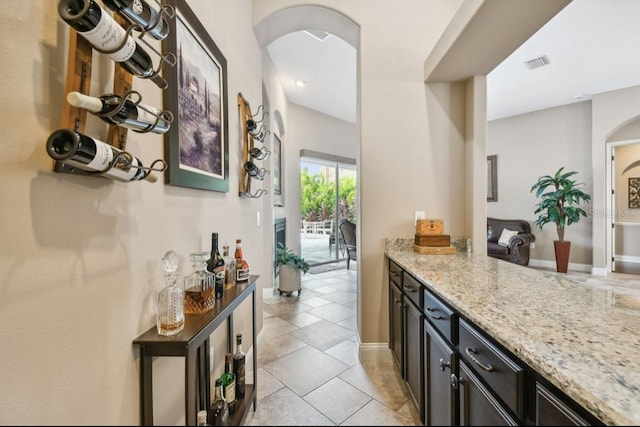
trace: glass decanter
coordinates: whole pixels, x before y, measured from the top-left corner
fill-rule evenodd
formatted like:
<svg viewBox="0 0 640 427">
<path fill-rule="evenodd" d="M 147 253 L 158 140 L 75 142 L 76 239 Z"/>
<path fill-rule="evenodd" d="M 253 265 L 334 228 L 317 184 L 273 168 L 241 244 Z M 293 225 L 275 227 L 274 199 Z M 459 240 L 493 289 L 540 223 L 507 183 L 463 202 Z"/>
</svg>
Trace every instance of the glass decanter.
<svg viewBox="0 0 640 427">
<path fill-rule="evenodd" d="M 184 313 L 184 292 L 177 284 L 178 273 L 177 275 L 179 259 L 177 254 L 173 251 L 167 251 L 162 259 L 163 265 L 165 272 L 165 280 L 166 286 L 160 292 L 158 296 L 158 305 L 157 330 L 158 334 L 168 336 L 175 335 L 184 329 L 184 324 L 185 320 Z"/>
<path fill-rule="evenodd" d="M 184 278 L 184 313 L 189 314 L 199 314 L 207 312 L 215 307 L 215 275 L 207 270 L 207 261 L 210 257 L 209 252 L 198 252 L 190 254 L 190 259 L 193 266 L 193 272 Z"/>
</svg>

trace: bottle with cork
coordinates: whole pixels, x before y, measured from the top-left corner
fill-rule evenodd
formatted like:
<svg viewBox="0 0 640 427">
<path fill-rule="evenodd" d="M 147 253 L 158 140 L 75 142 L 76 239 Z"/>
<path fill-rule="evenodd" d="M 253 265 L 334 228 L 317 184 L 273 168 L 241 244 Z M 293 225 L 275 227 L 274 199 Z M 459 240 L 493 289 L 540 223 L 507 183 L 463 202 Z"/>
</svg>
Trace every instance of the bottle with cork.
<svg viewBox="0 0 640 427">
<path fill-rule="evenodd" d="M 249 270 L 249 266 L 247 262 L 244 258 L 241 239 L 236 239 L 235 257 L 236 263 L 236 276 L 237 282 L 244 282 L 248 281 L 250 275 Z"/>
</svg>

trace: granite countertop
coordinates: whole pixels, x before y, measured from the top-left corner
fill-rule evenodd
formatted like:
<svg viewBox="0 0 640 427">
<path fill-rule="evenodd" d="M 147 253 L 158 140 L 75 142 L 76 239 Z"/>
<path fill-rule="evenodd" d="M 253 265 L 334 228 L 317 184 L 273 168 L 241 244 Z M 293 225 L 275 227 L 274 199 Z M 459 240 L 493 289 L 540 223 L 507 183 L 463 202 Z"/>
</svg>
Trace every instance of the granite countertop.
<svg viewBox="0 0 640 427">
<path fill-rule="evenodd" d="M 454 255 L 424 255 L 413 252 L 413 239 L 386 239 L 385 255 L 422 281 L 426 286 L 556 386 L 608 425 L 640 425 L 640 292 L 605 289 L 564 278 L 559 275 L 513 264 L 485 256 L 459 252 Z"/>
</svg>

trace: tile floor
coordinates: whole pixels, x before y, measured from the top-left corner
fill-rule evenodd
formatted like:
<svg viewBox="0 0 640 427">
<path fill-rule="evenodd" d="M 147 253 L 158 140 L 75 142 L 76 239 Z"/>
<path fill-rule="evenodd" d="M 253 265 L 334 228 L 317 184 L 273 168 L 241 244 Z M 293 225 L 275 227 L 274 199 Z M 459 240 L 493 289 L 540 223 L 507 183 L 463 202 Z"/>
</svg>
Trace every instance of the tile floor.
<svg viewBox="0 0 640 427">
<path fill-rule="evenodd" d="M 302 426 L 341 425 L 398 426 L 421 425 L 419 417 L 393 361 L 358 361 L 356 349 L 356 264 L 352 261 L 350 271 L 344 262 L 342 268 L 324 273 L 303 275 L 302 291 L 299 297 L 295 292 L 290 297 L 275 295 L 264 299 L 264 327 L 258 342 L 258 399 L 257 410 L 248 413 L 245 425 L 289 425 Z"/>
</svg>

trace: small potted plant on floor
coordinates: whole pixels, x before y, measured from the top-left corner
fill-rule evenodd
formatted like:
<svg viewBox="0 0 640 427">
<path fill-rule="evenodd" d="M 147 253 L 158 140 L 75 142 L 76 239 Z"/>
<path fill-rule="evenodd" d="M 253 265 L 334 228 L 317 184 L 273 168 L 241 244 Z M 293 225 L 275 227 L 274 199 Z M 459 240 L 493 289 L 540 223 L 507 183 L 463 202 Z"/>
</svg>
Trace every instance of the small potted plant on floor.
<svg viewBox="0 0 640 427">
<path fill-rule="evenodd" d="M 301 257 L 290 249 L 279 243 L 276 253 L 275 261 L 279 269 L 279 283 L 278 290 L 281 296 L 284 292 L 288 296 L 290 296 L 292 292 L 297 291 L 299 296 L 301 292 L 301 275 L 305 273 L 309 270 L 309 265 L 305 259 Z"/>
<path fill-rule="evenodd" d="M 535 214 L 540 214 L 534 224 L 541 228 L 550 221 L 555 224 L 558 237 L 554 244 L 557 271 L 566 273 L 567 269 L 571 242 L 564 240 L 565 227 L 580 220 L 582 216 L 586 217 L 586 212 L 578 206 L 581 202 L 590 202 L 591 196 L 579 189 L 585 183 L 578 183 L 570 178 L 578 172 L 563 172 L 563 166 L 553 175 L 547 175 L 539 177 L 537 182 L 531 187 L 530 192 L 534 192 L 539 201 L 536 205 Z"/>
</svg>

